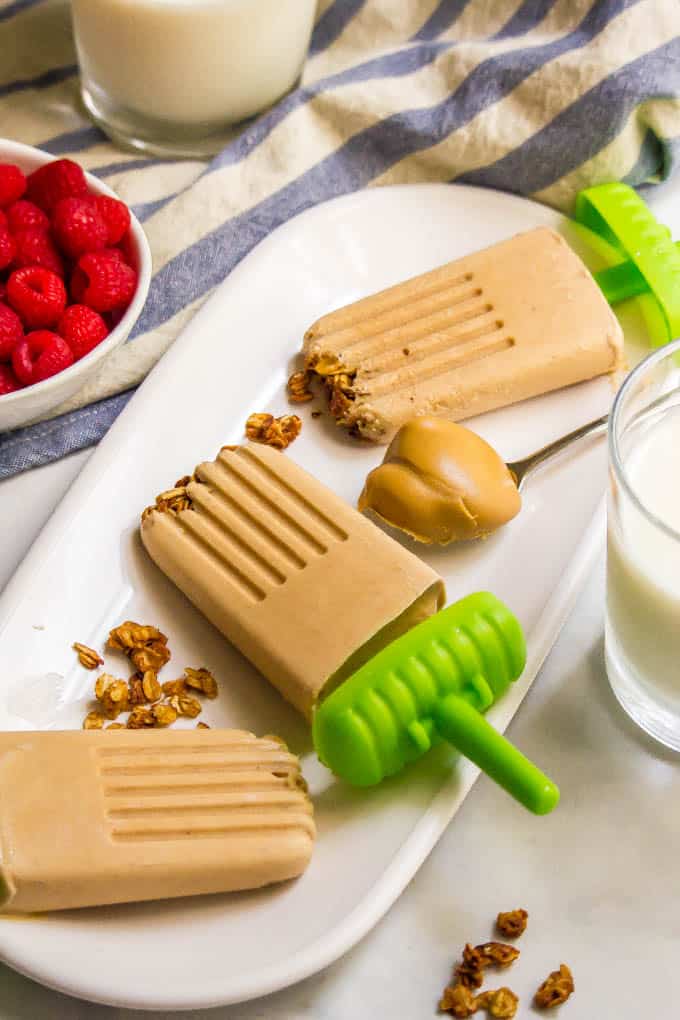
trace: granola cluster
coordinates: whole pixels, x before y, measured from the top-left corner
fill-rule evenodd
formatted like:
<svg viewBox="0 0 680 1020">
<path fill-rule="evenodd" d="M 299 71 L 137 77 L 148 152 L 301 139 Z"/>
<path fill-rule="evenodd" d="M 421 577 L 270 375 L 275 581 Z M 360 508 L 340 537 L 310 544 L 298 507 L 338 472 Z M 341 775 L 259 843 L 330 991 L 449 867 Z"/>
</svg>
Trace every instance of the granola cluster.
<svg viewBox="0 0 680 1020">
<path fill-rule="evenodd" d="M 574 991 L 574 981 L 569 967 L 564 964 L 560 964 L 559 970 L 552 972 L 540 986 L 534 996 L 534 1005 L 539 1008 L 553 1008 L 565 1002 Z"/>
<path fill-rule="evenodd" d="M 327 393 L 330 411 L 339 425 L 347 425 L 346 414 L 356 397 L 353 386 L 356 372 L 350 370 L 334 356 L 328 355 L 319 355 L 312 357 L 306 367 L 305 373 L 310 379 L 317 375 L 322 381 Z"/>
<path fill-rule="evenodd" d="M 146 507 L 142 513 L 142 522 L 153 511 L 167 512 L 177 514 L 184 510 L 188 509 L 193 505 L 187 489 L 189 483 L 198 481 L 195 475 L 186 475 L 176 481 L 174 487 L 159 494 L 156 498 L 154 505 Z"/>
<path fill-rule="evenodd" d="M 277 449 L 284 450 L 294 441 L 301 432 L 302 420 L 296 415 L 286 415 L 276 418 L 272 415 L 267 413 L 255 413 L 250 415 L 246 422 L 245 433 L 249 440 L 271 446 Z"/>
<path fill-rule="evenodd" d="M 518 938 L 525 930 L 527 925 L 528 915 L 526 910 L 520 908 L 506 912 L 501 912 L 497 915 L 496 926 L 499 933 L 505 938 Z"/>
<path fill-rule="evenodd" d="M 195 718 L 202 712 L 202 704 L 194 691 L 210 699 L 217 698 L 218 688 L 214 675 L 207 669 L 187 667 L 181 678 L 161 683 L 157 674 L 171 658 L 166 636 L 155 627 L 127 621 L 110 631 L 106 648 L 125 654 L 135 669 L 127 681 L 107 673 L 100 674 L 95 683 L 94 693 L 98 706 L 87 714 L 83 723 L 83 729 L 122 729 L 163 728 L 172 725 L 180 717 Z M 76 644 L 79 660 L 84 666 L 96 655 L 102 665 L 104 660 L 93 650 Z M 125 722 L 118 721 L 122 714 L 128 714 Z M 210 728 L 204 723 L 198 723 L 199 728 Z M 83 655 L 81 648 L 92 654 Z"/>
<path fill-rule="evenodd" d="M 444 989 L 439 1004 L 439 1010 L 457 1018 L 469 1018 L 479 1011 L 484 1011 L 495 1020 L 510 1020 L 516 1016 L 519 1003 L 518 995 L 506 987 L 478 992 L 483 982 L 485 969 L 491 966 L 503 969 L 509 967 L 519 956 L 519 950 L 510 944 L 492 941 L 472 947 L 468 942 L 463 949 L 462 960 L 455 968 L 453 982 Z M 559 971 L 552 972 L 535 993 L 533 1001 L 535 1006 L 541 1009 L 551 1008 L 565 1002 L 574 990 L 574 983 L 570 968 L 561 963 Z M 496 929 L 506 937 L 519 937 L 526 929 L 528 914 L 526 910 L 520 909 L 499 913 L 496 920 Z"/>
<path fill-rule="evenodd" d="M 287 387 L 288 397 L 291 403 L 301 403 L 311 401 L 314 397 L 314 393 L 310 390 L 311 374 L 306 370 L 294 372 L 288 380 Z"/>
</svg>

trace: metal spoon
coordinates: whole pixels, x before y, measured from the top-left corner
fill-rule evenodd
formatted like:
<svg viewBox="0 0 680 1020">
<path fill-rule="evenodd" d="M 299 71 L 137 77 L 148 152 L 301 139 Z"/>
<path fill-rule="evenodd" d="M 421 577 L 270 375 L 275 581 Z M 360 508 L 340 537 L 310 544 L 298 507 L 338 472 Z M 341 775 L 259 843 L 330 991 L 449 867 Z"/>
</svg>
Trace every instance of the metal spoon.
<svg viewBox="0 0 680 1020">
<path fill-rule="evenodd" d="M 521 493 L 524 484 L 528 477 L 542 464 L 562 452 L 565 448 L 578 441 L 591 436 L 595 436 L 606 433 L 610 416 L 607 414 L 558 439 L 523 459 L 515 462 L 506 463 Z"/>
</svg>

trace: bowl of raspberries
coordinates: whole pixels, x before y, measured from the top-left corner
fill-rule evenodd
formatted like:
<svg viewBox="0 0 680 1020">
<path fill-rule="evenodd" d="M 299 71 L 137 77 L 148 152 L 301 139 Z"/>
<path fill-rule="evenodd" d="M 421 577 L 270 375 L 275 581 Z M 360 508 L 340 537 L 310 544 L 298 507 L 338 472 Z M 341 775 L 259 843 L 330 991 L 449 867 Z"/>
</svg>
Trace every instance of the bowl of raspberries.
<svg viewBox="0 0 680 1020">
<path fill-rule="evenodd" d="M 71 160 L 61 159 L 31 147 L 0 138 L 0 431 L 16 428 L 49 412 L 78 391 L 107 355 L 126 340 L 144 305 L 151 276 L 151 253 L 141 225 L 110 189 Z"/>
</svg>

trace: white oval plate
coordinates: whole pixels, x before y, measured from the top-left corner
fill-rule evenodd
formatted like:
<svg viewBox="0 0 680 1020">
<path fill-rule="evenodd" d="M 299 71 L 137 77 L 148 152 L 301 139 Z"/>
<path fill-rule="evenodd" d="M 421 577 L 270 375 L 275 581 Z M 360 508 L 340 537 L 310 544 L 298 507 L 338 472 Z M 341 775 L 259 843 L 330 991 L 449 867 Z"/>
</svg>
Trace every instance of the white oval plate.
<svg viewBox="0 0 680 1020">
<path fill-rule="evenodd" d="M 442 747 L 399 777 L 367 792 L 352 790 L 335 781 L 314 759 L 306 725 L 160 574 L 144 554 L 135 531 L 140 511 L 157 493 L 225 443 L 239 441 L 249 412 L 289 410 L 283 391 L 305 327 L 321 313 L 418 272 L 540 224 L 569 229 L 556 212 L 516 197 L 469 187 L 424 185 L 367 190 L 312 209 L 273 233 L 237 267 L 190 324 L 117 421 L 45 529 L 0 601 L 0 724 L 3 728 L 76 727 L 82 720 L 94 676 L 77 666 L 70 644 L 76 639 L 101 648 L 109 628 L 127 617 L 157 624 L 169 635 L 174 665 L 209 665 L 221 680 L 221 695 L 204 712 L 209 724 L 280 733 L 301 755 L 316 807 L 318 845 L 309 871 L 298 881 L 259 892 L 82 911 L 42 918 L 0 921 L 0 959 L 28 976 L 67 993 L 108 1004 L 169 1010 L 227 1004 L 270 993 L 316 972 L 344 953 L 380 919 L 420 866 L 474 782 L 477 770 Z M 425 558 L 446 576 L 450 600 L 480 588 L 492 590 L 516 611 L 527 632 L 530 661 L 524 677 L 489 715 L 502 730 L 508 724 L 560 629 L 599 544 L 601 518 L 593 522 L 605 485 L 605 443 L 595 442 L 565 457 L 529 484 L 520 516 L 492 539 L 469 546 L 426 551 Z M 604 412 L 612 398 L 612 381 L 605 378 L 477 419 L 473 424 L 511 460 Z M 288 453 L 346 498 L 355 501 L 367 471 L 381 459 L 383 450 L 353 444 L 325 418 L 310 420 L 311 405 L 303 405 L 304 432 Z"/>
</svg>

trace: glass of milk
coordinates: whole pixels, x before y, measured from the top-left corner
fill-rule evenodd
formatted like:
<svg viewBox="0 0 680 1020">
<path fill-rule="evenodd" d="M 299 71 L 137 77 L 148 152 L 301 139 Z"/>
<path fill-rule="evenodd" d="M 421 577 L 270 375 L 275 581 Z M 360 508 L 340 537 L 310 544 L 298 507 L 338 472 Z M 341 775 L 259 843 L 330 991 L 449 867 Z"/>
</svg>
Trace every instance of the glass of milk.
<svg viewBox="0 0 680 1020">
<path fill-rule="evenodd" d="M 614 693 L 628 714 L 647 732 L 667 746 L 680 751 L 680 341 L 676 341 L 648 356 L 629 376 L 616 397 L 609 429 L 610 478 L 608 521 L 606 645 L 607 672 Z"/>
<path fill-rule="evenodd" d="M 317 0 L 71 0 L 84 104 L 95 122 L 115 141 L 142 151 L 169 156 L 203 157 L 218 150 L 227 138 L 226 128 L 265 109 L 288 91 L 299 77 L 308 48 Z"/>
</svg>

